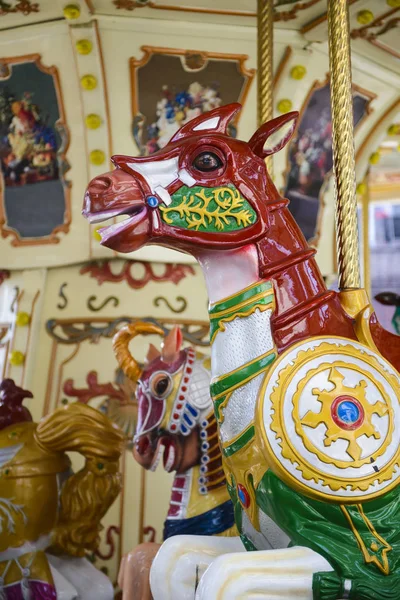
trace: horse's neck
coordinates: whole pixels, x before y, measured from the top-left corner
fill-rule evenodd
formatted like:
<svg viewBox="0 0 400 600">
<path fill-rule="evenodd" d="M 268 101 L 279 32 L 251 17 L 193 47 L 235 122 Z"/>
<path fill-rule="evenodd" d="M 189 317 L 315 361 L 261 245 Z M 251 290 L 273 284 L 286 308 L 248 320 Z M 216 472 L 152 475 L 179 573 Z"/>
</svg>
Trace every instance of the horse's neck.
<svg viewBox="0 0 400 600">
<path fill-rule="evenodd" d="M 258 281 L 270 281 L 274 289 L 276 303 L 271 325 L 278 352 L 294 342 L 312 335 L 333 334 L 353 338 L 354 334 L 351 320 L 342 309 L 336 292 L 327 290 L 321 274 L 314 258 L 316 251 L 309 247 L 293 217 L 283 201 L 276 204 L 276 208 L 269 213 L 269 228 L 265 238 L 254 245 L 244 246 L 238 250 L 203 252 L 197 257 L 204 275 L 211 305 L 237 293 Z"/>
<path fill-rule="evenodd" d="M 352 322 L 341 306 L 337 293 L 327 289 L 315 260 L 316 251 L 309 247 L 294 218 L 283 203 L 279 203 L 276 210 L 270 211 L 270 228 L 264 239 L 257 243 L 260 278 L 271 280 L 275 291 L 276 307 L 272 321 L 272 329 L 278 353 L 295 342 L 317 335 L 340 335 L 350 338 L 355 338 Z"/>
<path fill-rule="evenodd" d="M 182 474 L 176 475 L 173 482 L 169 509 L 167 517 L 169 519 L 182 519 L 186 517 L 194 479 L 194 467 Z"/>
<path fill-rule="evenodd" d="M 177 520 L 188 519 L 201 515 L 219 506 L 228 500 L 228 493 L 226 489 L 225 476 L 220 477 L 216 484 L 204 494 L 200 493 L 201 484 L 198 479 L 204 475 L 200 471 L 200 465 L 197 465 L 181 475 L 176 475 L 173 482 L 169 509 L 167 519 Z M 221 466 L 221 458 L 219 458 L 219 463 Z"/>
<path fill-rule="evenodd" d="M 183 474 L 175 476 L 172 489 L 168 519 L 187 519 L 201 515 L 208 511 L 216 508 L 228 500 L 228 496 L 222 462 L 222 458 L 218 440 L 217 424 L 213 410 L 200 423 L 198 427 L 200 454 L 200 462 Z"/>
</svg>

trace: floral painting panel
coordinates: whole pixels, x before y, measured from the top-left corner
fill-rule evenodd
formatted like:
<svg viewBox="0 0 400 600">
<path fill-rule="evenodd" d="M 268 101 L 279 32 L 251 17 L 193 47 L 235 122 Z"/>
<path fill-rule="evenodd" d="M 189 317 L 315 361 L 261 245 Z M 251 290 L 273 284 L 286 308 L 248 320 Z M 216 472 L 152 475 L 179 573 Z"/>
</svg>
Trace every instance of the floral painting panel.
<svg viewBox="0 0 400 600">
<path fill-rule="evenodd" d="M 149 155 L 164 147 L 176 131 L 185 123 L 197 116 L 221 105 L 242 100 L 247 86 L 251 81 L 253 73 L 249 76 L 241 70 L 241 66 L 238 61 L 231 60 L 205 59 L 203 55 L 194 53 L 180 56 L 153 54 L 148 62 L 137 69 L 135 90 L 133 131 L 134 137 L 142 155 Z M 233 125 L 229 134 L 236 135 L 236 129 Z"/>
<path fill-rule="evenodd" d="M 321 196 L 324 190 L 324 185 L 331 173 L 333 165 L 332 142 L 332 121 L 330 103 L 330 86 L 328 84 L 314 90 L 302 115 L 296 135 L 289 147 L 289 167 L 285 195 L 290 201 L 289 207 L 307 240 L 312 240 L 316 235 Z M 354 125 L 355 128 L 368 111 L 369 99 L 359 94 L 353 94 Z"/>
<path fill-rule="evenodd" d="M 61 155 L 62 146 L 65 145 L 65 131 L 61 125 L 62 118 L 57 95 L 56 84 L 53 75 L 40 69 L 35 61 L 16 64 L 1 63 L 0 76 L 0 149 L 2 210 L 6 228 L 14 231 L 19 238 L 38 238 L 51 235 L 53 231 L 64 223 L 66 208 L 66 199 L 64 177 L 66 166 Z"/>
</svg>

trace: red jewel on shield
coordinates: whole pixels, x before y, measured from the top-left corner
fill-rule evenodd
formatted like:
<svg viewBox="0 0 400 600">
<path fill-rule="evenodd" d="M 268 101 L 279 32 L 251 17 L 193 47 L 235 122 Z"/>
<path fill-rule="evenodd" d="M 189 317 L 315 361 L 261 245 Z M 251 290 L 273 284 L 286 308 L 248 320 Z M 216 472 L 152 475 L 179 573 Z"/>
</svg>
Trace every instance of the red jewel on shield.
<svg viewBox="0 0 400 600">
<path fill-rule="evenodd" d="M 248 508 L 250 505 L 250 497 L 246 489 L 241 483 L 237 484 L 237 491 L 238 497 L 240 502 L 244 508 Z"/>
</svg>

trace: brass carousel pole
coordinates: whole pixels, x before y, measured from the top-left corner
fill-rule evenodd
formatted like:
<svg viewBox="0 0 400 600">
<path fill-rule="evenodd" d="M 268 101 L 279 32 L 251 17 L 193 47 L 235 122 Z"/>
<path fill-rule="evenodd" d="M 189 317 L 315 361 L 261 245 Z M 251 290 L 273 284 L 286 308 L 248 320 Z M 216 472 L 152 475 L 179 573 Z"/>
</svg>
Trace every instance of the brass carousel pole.
<svg viewBox="0 0 400 600">
<path fill-rule="evenodd" d="M 351 60 L 348 9 L 347 0 L 328 0 L 328 30 L 331 82 L 331 96 L 333 139 L 333 160 L 336 183 L 336 232 L 339 284 L 342 291 L 360 289 L 361 285 L 360 277 L 358 232 L 354 142 L 353 131 L 353 110 L 351 76 Z"/>
<path fill-rule="evenodd" d="M 364 182 L 365 187 L 362 194 L 362 215 L 363 223 L 362 227 L 363 237 L 363 285 L 369 297 L 371 293 L 370 266 L 369 234 L 369 207 L 370 197 L 369 176 L 369 172 L 368 170 Z"/>
<path fill-rule="evenodd" d="M 260 125 L 273 118 L 273 17 L 273 0 L 258 0 L 258 68 L 257 72 L 258 78 L 258 123 Z M 273 177 L 273 167 L 271 158 L 268 162 L 270 176 Z"/>
</svg>

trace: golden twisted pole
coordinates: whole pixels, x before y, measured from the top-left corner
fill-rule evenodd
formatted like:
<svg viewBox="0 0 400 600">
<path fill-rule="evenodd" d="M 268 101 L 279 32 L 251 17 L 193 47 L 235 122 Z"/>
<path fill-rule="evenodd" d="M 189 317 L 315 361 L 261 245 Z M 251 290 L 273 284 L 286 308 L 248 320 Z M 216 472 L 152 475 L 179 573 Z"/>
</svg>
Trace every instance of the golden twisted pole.
<svg viewBox="0 0 400 600">
<path fill-rule="evenodd" d="M 371 290 L 370 265 L 369 233 L 369 205 L 370 199 L 369 172 L 367 172 L 364 182 L 365 186 L 365 190 L 362 195 L 362 216 L 363 224 L 362 228 L 363 238 L 363 286 L 370 297 Z"/>
<path fill-rule="evenodd" d="M 361 285 L 360 278 L 356 188 L 353 125 L 353 107 L 351 77 L 351 61 L 349 27 L 347 0 L 328 0 L 328 30 L 331 83 L 331 96 L 333 139 L 333 160 L 336 183 L 336 232 L 339 284 L 340 290 L 359 289 Z"/>
<path fill-rule="evenodd" d="M 258 82 L 258 123 L 260 125 L 273 118 L 273 17 L 273 0 L 258 0 L 258 68 L 257 72 Z M 273 177 L 272 159 L 268 161 L 270 176 Z"/>
</svg>

